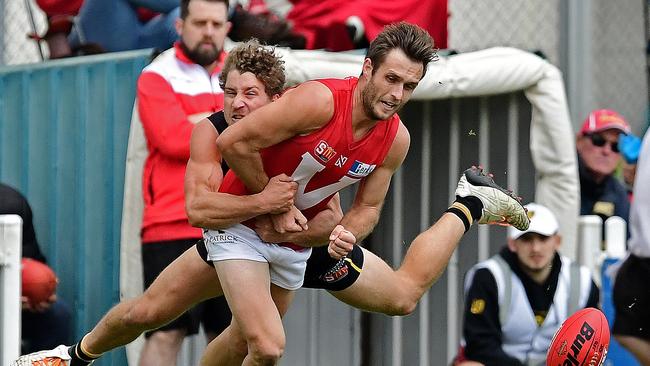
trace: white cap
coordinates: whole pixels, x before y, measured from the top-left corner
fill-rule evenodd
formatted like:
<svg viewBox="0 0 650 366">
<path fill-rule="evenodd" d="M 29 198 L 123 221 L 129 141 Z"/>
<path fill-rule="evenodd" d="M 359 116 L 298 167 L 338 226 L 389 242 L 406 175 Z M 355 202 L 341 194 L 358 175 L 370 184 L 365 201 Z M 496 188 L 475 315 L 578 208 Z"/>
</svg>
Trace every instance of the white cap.
<svg viewBox="0 0 650 366">
<path fill-rule="evenodd" d="M 528 229 L 524 231 L 520 231 L 512 226 L 508 227 L 508 237 L 512 239 L 516 239 L 525 234 L 531 232 L 540 234 L 546 236 L 551 236 L 557 233 L 559 226 L 558 222 L 554 214 L 547 208 L 539 204 L 534 203 L 530 203 L 524 206 L 527 209 L 530 220 L 530 225 Z"/>
</svg>

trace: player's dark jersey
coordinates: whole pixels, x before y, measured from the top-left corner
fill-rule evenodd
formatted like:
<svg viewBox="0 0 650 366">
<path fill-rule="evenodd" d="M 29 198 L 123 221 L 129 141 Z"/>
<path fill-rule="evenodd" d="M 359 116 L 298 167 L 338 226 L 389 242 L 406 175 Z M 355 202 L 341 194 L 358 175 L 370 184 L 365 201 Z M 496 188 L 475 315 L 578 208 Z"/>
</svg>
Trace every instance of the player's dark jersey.
<svg viewBox="0 0 650 366">
<path fill-rule="evenodd" d="M 228 126 L 228 125 L 225 119 L 224 112 L 220 111 L 209 116 L 208 118 L 215 128 L 220 135 Z M 221 165 L 224 176 L 229 169 L 227 163 L 222 159 Z"/>
</svg>

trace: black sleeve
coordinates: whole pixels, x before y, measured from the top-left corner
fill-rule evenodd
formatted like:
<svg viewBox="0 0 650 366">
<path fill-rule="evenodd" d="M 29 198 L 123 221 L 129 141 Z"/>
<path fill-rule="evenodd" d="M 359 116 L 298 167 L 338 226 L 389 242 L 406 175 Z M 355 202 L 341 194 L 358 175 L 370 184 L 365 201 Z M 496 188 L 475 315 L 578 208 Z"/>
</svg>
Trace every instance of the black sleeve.
<svg viewBox="0 0 650 366">
<path fill-rule="evenodd" d="M 15 214 L 20 216 L 23 220 L 22 237 L 22 257 L 32 258 L 41 262 L 45 263 L 46 259 L 41 252 L 37 241 L 33 224 L 33 217 L 31 209 L 27 201 L 24 196 L 14 189 L 4 184 L 0 184 L 0 214 Z"/>
<path fill-rule="evenodd" d="M 226 123 L 224 112 L 222 111 L 218 111 L 207 117 L 213 125 L 220 135 L 228 126 L 227 121 Z M 221 164 L 222 171 L 224 175 L 229 171 L 229 167 L 224 159 L 222 159 Z"/>
<path fill-rule="evenodd" d="M 491 272 L 484 268 L 476 271 L 467 294 L 464 315 L 463 334 L 466 341 L 465 355 L 467 359 L 480 362 L 487 366 L 524 366 L 519 360 L 508 355 L 502 350 L 502 334 L 499 316 L 498 293 L 496 282 Z"/>
<path fill-rule="evenodd" d="M 216 112 L 211 115 L 207 117 L 213 125 L 219 134 L 221 134 L 228 126 L 227 121 L 226 123 L 224 112 L 222 111 L 218 111 L 220 112 Z"/>
<path fill-rule="evenodd" d="M 586 305 L 586 307 L 600 308 L 599 303 L 599 297 L 600 293 L 599 289 L 593 279 L 591 281 L 591 287 L 588 299 Z"/>
</svg>

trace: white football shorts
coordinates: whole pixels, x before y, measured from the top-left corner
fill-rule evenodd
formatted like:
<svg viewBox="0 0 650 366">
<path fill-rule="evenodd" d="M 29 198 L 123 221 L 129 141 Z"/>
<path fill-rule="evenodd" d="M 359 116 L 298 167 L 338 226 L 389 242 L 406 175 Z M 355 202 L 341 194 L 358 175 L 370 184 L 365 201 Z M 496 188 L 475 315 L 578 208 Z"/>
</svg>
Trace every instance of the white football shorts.
<svg viewBox="0 0 650 366">
<path fill-rule="evenodd" d="M 311 247 L 301 251 L 296 251 L 291 248 L 272 243 L 265 242 L 250 228 L 240 223 L 229 228 L 220 230 L 205 230 L 203 235 L 208 253 L 207 259 L 211 261 L 220 261 L 238 259 L 269 263 L 271 283 L 288 290 L 295 290 L 301 287 L 303 283 L 307 260 L 311 253 Z"/>
</svg>

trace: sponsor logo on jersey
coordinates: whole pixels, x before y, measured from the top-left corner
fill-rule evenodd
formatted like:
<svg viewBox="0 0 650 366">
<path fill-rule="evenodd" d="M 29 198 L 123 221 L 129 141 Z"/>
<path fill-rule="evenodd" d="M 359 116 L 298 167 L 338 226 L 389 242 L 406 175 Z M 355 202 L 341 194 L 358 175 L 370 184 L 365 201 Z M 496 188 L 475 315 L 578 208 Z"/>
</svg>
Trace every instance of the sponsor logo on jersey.
<svg viewBox="0 0 650 366">
<path fill-rule="evenodd" d="M 325 163 L 326 163 L 336 155 L 336 151 L 325 141 L 321 139 L 314 149 L 314 153 L 319 159 Z"/>
<path fill-rule="evenodd" d="M 348 158 L 342 155 L 340 155 L 337 160 L 335 164 L 335 166 L 341 168 L 347 162 Z"/>
<path fill-rule="evenodd" d="M 348 175 L 353 177 L 358 178 L 364 177 L 368 175 L 375 169 L 376 165 L 367 164 L 356 160 L 353 164 L 348 172 Z"/>
</svg>

